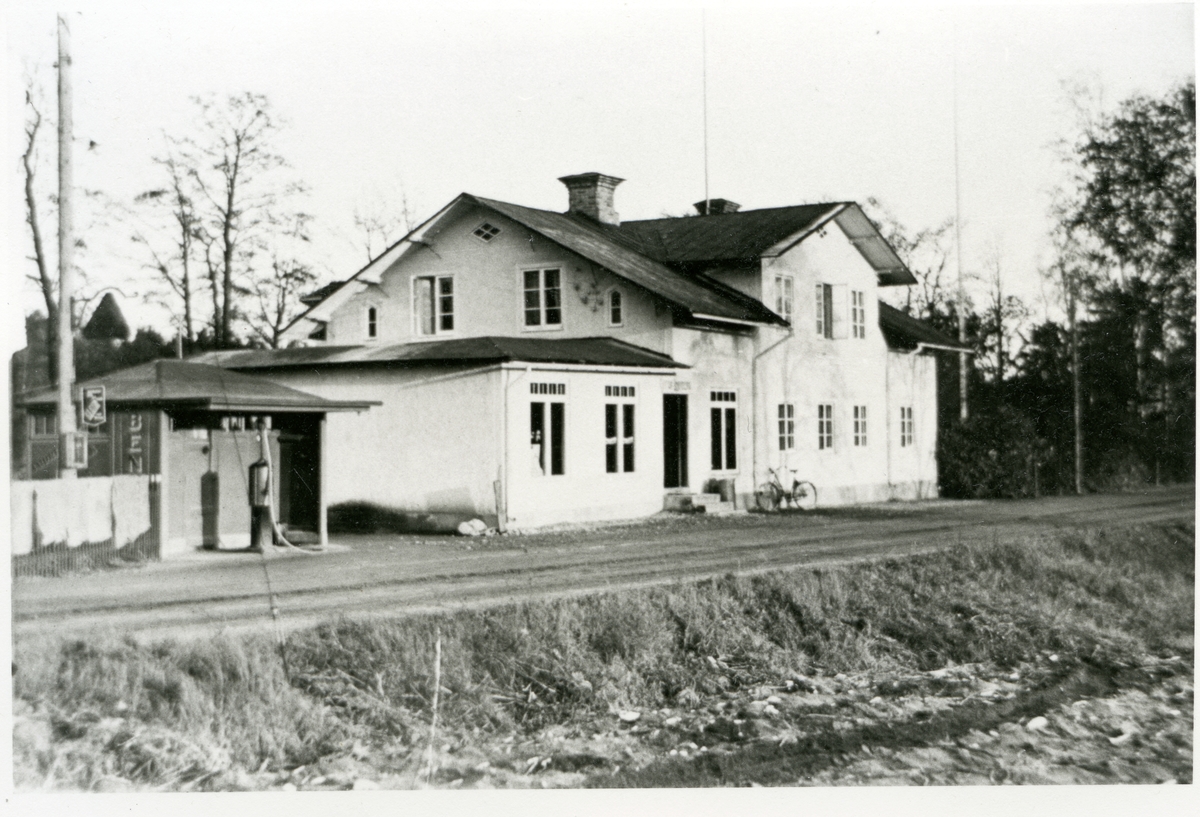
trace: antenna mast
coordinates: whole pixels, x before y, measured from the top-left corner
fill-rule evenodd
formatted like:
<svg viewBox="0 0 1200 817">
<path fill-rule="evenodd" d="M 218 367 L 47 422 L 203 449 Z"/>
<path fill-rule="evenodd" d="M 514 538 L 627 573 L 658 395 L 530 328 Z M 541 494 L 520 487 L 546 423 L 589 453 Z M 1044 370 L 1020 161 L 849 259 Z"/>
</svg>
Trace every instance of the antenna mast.
<svg viewBox="0 0 1200 817">
<path fill-rule="evenodd" d="M 953 120 L 955 183 L 955 238 L 957 277 L 957 319 L 959 344 L 966 345 L 966 322 L 965 315 L 966 301 L 963 280 L 961 242 L 961 192 L 959 158 L 958 63 L 958 30 L 956 13 L 954 20 L 952 49 L 953 61 Z M 968 366 L 967 353 L 959 351 L 959 387 L 960 421 L 965 422 L 969 419 L 968 396 Z"/>
<path fill-rule="evenodd" d="M 704 214 L 709 215 L 709 171 L 708 138 L 707 91 L 707 65 L 706 10 L 702 7 L 702 91 L 703 125 L 704 183 Z"/>
</svg>

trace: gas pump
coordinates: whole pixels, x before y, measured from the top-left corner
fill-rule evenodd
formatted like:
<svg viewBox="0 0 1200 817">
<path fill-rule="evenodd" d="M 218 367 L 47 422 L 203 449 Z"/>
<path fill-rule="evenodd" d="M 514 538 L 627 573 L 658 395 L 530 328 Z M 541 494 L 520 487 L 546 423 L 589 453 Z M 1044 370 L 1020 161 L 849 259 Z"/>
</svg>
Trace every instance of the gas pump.
<svg viewBox="0 0 1200 817">
<path fill-rule="evenodd" d="M 264 422 L 260 419 L 257 425 L 260 442 L 260 459 L 249 466 L 248 483 L 249 501 L 251 512 L 251 533 L 250 546 L 252 550 L 264 550 L 267 544 L 274 544 L 271 511 L 271 476 L 269 463 L 268 436 Z"/>
</svg>

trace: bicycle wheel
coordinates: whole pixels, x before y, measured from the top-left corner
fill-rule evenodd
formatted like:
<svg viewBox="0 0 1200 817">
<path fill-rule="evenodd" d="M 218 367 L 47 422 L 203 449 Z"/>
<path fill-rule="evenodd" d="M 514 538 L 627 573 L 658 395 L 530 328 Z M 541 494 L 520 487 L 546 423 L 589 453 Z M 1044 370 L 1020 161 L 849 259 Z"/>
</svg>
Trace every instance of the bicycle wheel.
<svg viewBox="0 0 1200 817">
<path fill-rule="evenodd" d="M 817 492 L 815 487 L 810 481 L 798 481 L 793 484 L 791 496 L 792 503 L 799 509 L 805 511 L 812 510 L 816 507 L 817 501 Z"/>
<path fill-rule="evenodd" d="M 782 497 L 782 491 L 774 482 L 768 482 L 760 485 L 755 493 L 756 504 L 759 510 L 768 512 L 778 510 Z"/>
</svg>

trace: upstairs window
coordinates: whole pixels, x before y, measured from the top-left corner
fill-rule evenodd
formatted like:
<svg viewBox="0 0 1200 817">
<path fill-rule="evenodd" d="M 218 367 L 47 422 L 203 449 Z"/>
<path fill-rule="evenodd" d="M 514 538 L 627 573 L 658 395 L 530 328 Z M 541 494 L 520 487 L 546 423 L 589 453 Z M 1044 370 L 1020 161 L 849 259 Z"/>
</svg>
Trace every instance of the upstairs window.
<svg viewBox="0 0 1200 817">
<path fill-rule="evenodd" d="M 366 312 L 366 323 L 367 337 L 372 340 L 378 336 L 378 311 L 376 306 L 369 306 Z"/>
<path fill-rule="evenodd" d="M 862 291 L 851 291 L 851 312 L 852 338 L 863 339 L 866 337 L 866 324 L 865 293 Z"/>
<path fill-rule="evenodd" d="M 867 444 L 867 407 L 865 406 L 854 406 L 853 410 L 854 420 L 854 446 L 865 447 Z"/>
<path fill-rule="evenodd" d="M 832 404 L 818 404 L 818 450 L 825 450 L 833 448 L 833 411 Z"/>
<path fill-rule="evenodd" d="M 454 331 L 455 326 L 454 309 L 454 284 L 452 276 L 425 276 L 413 278 L 413 286 L 415 334 L 429 336 Z"/>
<path fill-rule="evenodd" d="M 778 435 L 780 451 L 790 450 L 794 448 L 794 404 L 778 404 Z"/>
<path fill-rule="evenodd" d="M 608 325 L 616 327 L 623 325 L 623 298 L 620 290 L 614 289 L 609 292 L 608 301 Z"/>
<path fill-rule="evenodd" d="M 782 275 L 775 275 L 775 310 L 777 314 L 791 322 L 794 310 L 794 284 L 792 276 Z"/>
<path fill-rule="evenodd" d="M 847 286 L 838 284 L 816 284 L 815 303 L 816 334 L 827 339 L 841 339 L 847 336 L 846 326 L 847 308 Z"/>
<path fill-rule="evenodd" d="M 912 407 L 900 407 L 900 443 L 901 447 L 911 447 L 914 443 L 913 412 Z"/>
<path fill-rule="evenodd" d="M 523 271 L 524 302 L 524 326 L 529 327 L 558 327 L 562 326 L 561 273 L 558 268 Z"/>
</svg>

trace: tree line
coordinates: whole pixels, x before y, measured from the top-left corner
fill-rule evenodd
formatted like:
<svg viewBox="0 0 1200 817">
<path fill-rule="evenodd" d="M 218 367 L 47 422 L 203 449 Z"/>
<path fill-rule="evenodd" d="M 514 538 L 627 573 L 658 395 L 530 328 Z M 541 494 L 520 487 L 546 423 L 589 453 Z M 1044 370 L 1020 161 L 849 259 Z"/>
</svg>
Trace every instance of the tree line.
<svg viewBox="0 0 1200 817">
<path fill-rule="evenodd" d="M 954 336 L 961 310 L 975 361 L 969 372 L 969 419 L 960 420 L 956 355 L 939 361 L 939 461 L 943 493 L 953 496 L 1013 496 L 1106 487 L 1118 483 L 1191 478 L 1194 472 L 1195 366 L 1195 88 L 1192 81 L 1159 98 L 1136 95 L 1106 114 L 1089 111 L 1063 149 L 1070 177 L 1054 200 L 1053 260 L 1042 270 L 1062 317 L 1031 323 L 1032 309 L 1006 289 L 1002 252 L 986 252 L 972 301 L 959 296 L 948 269 L 953 220 L 912 233 L 872 202 L 876 222 L 919 279 L 897 306 Z M 282 331 L 303 307 L 298 296 L 314 288 L 318 276 L 307 259 L 313 220 L 303 207 L 306 188 L 274 146 L 284 124 L 261 93 L 193 98 L 194 120 L 182 135 L 165 134 L 162 151 L 149 161 L 158 180 L 129 202 L 115 202 L 96 191 L 81 191 L 101 205 L 92 230 L 127 234 L 134 261 L 151 278 L 150 294 L 177 316 L 176 332 L 185 352 L 248 345 L 278 347 Z M 33 92 L 27 94 L 26 138 L 22 160 L 35 281 L 49 319 L 35 337 L 51 349 L 58 305 L 42 224 L 51 220 L 55 201 L 37 193 L 39 144 L 49 127 Z M 171 342 L 144 328 L 131 348 L 116 356 L 100 338 L 79 338 L 80 377 L 171 353 Z M 353 214 L 369 257 L 412 226 L 407 200 Z M 100 292 L 92 282 L 91 293 L 70 306 L 76 327 Z M 52 368 L 53 354 L 38 357 Z M 87 282 L 86 260 L 79 271 Z"/>
<path fill-rule="evenodd" d="M 946 271 L 952 221 L 912 235 L 884 213 L 880 225 L 920 280 L 898 305 L 955 337 L 960 309 L 964 311 L 967 343 L 975 350 L 969 376 L 969 417 L 960 420 L 957 355 L 939 360 L 939 470 L 944 496 L 1026 496 L 1050 492 L 1072 492 L 1194 478 L 1196 298 L 1195 197 L 1195 87 L 1190 81 L 1158 99 L 1139 94 L 1123 101 L 1114 111 L 1083 117 L 1077 134 L 1064 145 L 1069 178 L 1054 199 L 1053 259 L 1042 271 L 1062 318 L 1030 322 L 1031 310 L 1019 298 L 1005 292 L 999 252 L 986 254 L 981 275 L 983 298 L 960 299 Z"/>
</svg>

